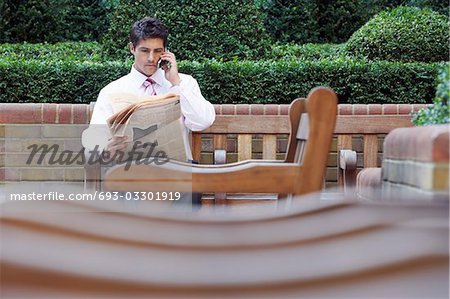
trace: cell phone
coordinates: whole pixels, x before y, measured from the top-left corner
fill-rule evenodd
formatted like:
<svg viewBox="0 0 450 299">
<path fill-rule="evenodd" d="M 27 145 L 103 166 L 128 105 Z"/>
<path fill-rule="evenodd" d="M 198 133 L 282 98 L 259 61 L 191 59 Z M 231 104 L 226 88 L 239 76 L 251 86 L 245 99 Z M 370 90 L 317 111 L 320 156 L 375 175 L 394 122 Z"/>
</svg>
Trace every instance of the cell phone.
<svg viewBox="0 0 450 299">
<path fill-rule="evenodd" d="M 169 67 L 170 69 L 170 63 L 169 61 L 160 59 L 158 62 L 158 67 L 162 69 L 163 69 L 163 66 L 166 65 L 168 69 Z M 166 47 L 165 51 L 169 51 L 168 47 L 167 49 Z"/>
<path fill-rule="evenodd" d="M 163 66 L 166 65 L 169 67 L 170 67 L 169 62 L 170 61 L 160 59 L 158 62 L 158 67 L 162 69 L 163 69 Z"/>
</svg>

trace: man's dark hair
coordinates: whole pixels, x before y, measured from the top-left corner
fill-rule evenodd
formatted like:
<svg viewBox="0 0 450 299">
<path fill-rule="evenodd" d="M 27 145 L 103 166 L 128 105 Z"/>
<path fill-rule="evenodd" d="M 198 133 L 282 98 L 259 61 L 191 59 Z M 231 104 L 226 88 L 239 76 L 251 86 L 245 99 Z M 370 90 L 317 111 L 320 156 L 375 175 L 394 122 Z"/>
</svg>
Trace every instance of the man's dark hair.
<svg viewBox="0 0 450 299">
<path fill-rule="evenodd" d="M 166 47 L 168 35 L 168 31 L 164 24 L 159 20 L 155 18 L 151 17 L 146 17 L 134 23 L 131 30 L 130 35 L 130 41 L 135 48 L 141 39 L 143 40 L 149 38 L 161 38 L 163 41 L 164 47 Z"/>
</svg>

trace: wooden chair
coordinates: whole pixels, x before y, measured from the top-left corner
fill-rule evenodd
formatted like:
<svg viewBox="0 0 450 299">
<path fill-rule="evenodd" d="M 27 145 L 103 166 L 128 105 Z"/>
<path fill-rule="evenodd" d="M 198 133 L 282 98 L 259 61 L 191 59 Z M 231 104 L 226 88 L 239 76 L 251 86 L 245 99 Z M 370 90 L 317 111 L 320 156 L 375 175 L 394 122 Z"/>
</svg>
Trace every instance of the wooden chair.
<svg viewBox="0 0 450 299">
<path fill-rule="evenodd" d="M 285 161 L 271 160 L 248 160 L 230 164 L 218 165 L 194 165 L 173 161 L 160 165 L 151 164 L 147 165 L 135 163 L 127 171 L 125 165 L 118 165 L 113 167 L 106 173 L 104 185 L 106 189 L 118 191 L 179 191 L 202 192 L 251 193 L 273 193 L 298 195 L 321 190 L 336 119 L 337 105 L 337 97 L 331 89 L 323 87 L 319 87 L 312 90 L 306 100 L 300 99 L 294 101 L 291 105 L 289 115 L 291 126 L 291 131 L 287 154 Z"/>
</svg>

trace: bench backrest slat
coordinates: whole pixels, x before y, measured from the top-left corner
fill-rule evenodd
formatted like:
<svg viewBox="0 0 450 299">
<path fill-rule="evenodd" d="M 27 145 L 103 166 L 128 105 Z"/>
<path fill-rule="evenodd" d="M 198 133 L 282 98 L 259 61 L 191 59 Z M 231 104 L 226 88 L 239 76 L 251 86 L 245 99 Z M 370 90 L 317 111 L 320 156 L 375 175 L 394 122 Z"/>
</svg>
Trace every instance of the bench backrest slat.
<svg viewBox="0 0 450 299">
<path fill-rule="evenodd" d="M 263 138 L 263 159 L 268 160 L 274 160 L 276 159 L 277 145 L 277 139 L 276 135 L 264 135 Z"/>
</svg>

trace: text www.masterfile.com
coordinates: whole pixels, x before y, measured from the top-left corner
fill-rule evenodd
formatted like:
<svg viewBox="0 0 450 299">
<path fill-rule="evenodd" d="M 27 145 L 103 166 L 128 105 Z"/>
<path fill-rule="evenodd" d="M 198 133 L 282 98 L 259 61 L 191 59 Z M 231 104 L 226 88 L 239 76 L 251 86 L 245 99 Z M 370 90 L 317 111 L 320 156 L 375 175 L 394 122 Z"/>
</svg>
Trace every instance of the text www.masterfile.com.
<svg viewBox="0 0 450 299">
<path fill-rule="evenodd" d="M 172 201 L 179 200 L 181 196 L 181 192 L 116 192 L 96 191 L 92 193 L 68 193 L 68 194 L 55 191 L 40 193 L 36 192 L 24 193 L 11 193 L 8 198 L 12 201 L 91 201 L 98 200 L 102 201 L 127 200 L 147 200 L 166 201 L 164 200 Z"/>
</svg>

